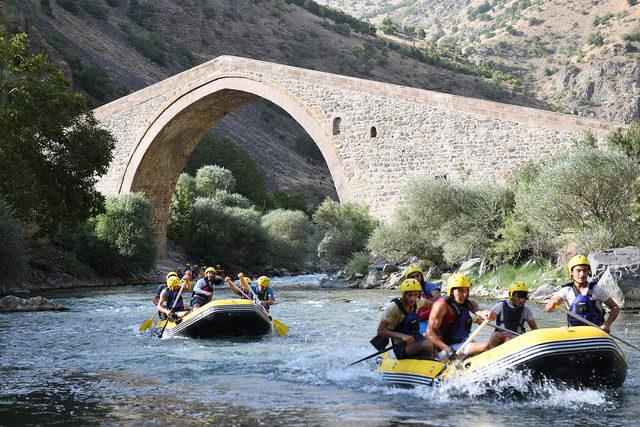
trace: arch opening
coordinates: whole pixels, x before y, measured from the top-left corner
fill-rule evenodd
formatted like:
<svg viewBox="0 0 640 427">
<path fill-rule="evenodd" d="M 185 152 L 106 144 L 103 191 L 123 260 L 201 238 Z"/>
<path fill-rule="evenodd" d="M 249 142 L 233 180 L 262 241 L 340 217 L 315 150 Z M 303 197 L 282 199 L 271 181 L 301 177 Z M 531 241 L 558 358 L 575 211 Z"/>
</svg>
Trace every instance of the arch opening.
<svg viewBox="0 0 640 427">
<path fill-rule="evenodd" d="M 179 176 L 185 166 L 187 159 L 206 133 L 228 114 L 260 98 L 270 101 L 291 116 L 318 146 L 325 160 L 340 200 L 350 200 L 350 191 L 344 173 L 341 160 L 330 138 L 322 129 L 322 123 L 318 123 L 307 111 L 292 98 L 261 83 L 250 80 L 237 78 L 223 78 L 201 86 L 177 98 L 157 116 L 141 137 L 137 146 L 130 158 L 120 185 L 120 192 L 143 191 L 152 204 L 152 220 L 158 234 L 160 251 L 164 252 L 166 245 L 166 231 L 172 194 Z"/>
</svg>

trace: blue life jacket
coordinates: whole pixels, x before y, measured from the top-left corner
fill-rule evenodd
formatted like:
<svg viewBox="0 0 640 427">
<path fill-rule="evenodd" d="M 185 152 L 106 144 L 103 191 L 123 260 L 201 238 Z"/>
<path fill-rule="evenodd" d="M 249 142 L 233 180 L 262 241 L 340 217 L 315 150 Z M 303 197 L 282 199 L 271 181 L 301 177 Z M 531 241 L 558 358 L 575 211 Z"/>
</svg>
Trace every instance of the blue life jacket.
<svg viewBox="0 0 640 427">
<path fill-rule="evenodd" d="M 413 336 L 419 333 L 419 323 L 417 313 L 417 305 L 414 304 L 414 306 L 411 312 L 407 312 L 402 302 L 399 298 L 395 298 L 391 301 L 396 304 L 403 314 L 404 316 L 403 320 L 393 329 L 393 331 L 408 335 Z"/>
<path fill-rule="evenodd" d="M 472 324 L 472 320 L 468 306 L 468 299 L 462 306 L 448 298 L 444 298 L 448 305 L 453 308 L 456 314 L 456 320 L 443 331 L 441 338 L 449 346 L 453 344 L 464 342 L 468 337 L 470 333 Z"/>
<path fill-rule="evenodd" d="M 184 304 L 182 294 L 178 299 L 178 294 L 180 293 L 179 289 L 174 291 L 166 289 L 168 297 L 166 305 L 166 308 L 170 310 L 174 307 L 174 303 L 177 297 L 177 302 L 173 311 L 175 312 L 184 310 Z"/>
<path fill-rule="evenodd" d="M 597 306 L 595 301 L 592 297 L 593 291 L 595 284 L 594 282 L 589 283 L 588 287 L 588 291 L 586 295 L 581 295 L 574 284 L 572 282 L 562 286 L 566 287 L 571 286 L 574 293 L 575 297 L 569 311 L 599 326 L 604 324 L 604 314 Z M 567 319 L 569 326 L 583 326 L 586 324 L 571 316 L 567 315 Z"/>
<path fill-rule="evenodd" d="M 524 333 L 525 329 L 524 324 L 525 324 L 524 313 L 524 306 L 517 308 L 513 308 L 508 305 L 507 301 L 502 301 L 502 311 L 498 316 L 496 320 L 496 324 L 501 327 L 504 322 L 504 327 L 509 330 L 519 333 Z"/>
</svg>

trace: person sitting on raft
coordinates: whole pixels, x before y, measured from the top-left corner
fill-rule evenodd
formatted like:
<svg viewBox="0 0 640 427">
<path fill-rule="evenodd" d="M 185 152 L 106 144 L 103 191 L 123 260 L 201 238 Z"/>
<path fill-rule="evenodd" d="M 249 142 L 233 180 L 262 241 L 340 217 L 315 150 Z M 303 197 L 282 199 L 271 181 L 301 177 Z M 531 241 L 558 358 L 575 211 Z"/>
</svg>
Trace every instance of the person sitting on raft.
<svg viewBox="0 0 640 427">
<path fill-rule="evenodd" d="M 258 300 L 260 305 L 269 311 L 271 305 L 275 304 L 275 296 L 272 288 L 270 285 L 270 279 L 266 276 L 260 276 L 257 280 L 257 285 L 245 283 L 245 277 L 243 273 L 239 273 L 238 277 L 243 288 L 247 287 L 245 293 L 247 296 L 254 297 Z"/>
<path fill-rule="evenodd" d="M 572 281 L 564 285 L 560 289 L 545 306 L 545 312 L 551 312 L 561 303 L 565 302 L 570 312 L 599 326 L 606 332 L 610 332 L 611 326 L 620 313 L 620 308 L 604 288 L 594 282 L 589 282 L 588 278 L 591 272 L 591 266 L 587 258 L 582 255 L 577 255 L 570 259 L 567 265 L 567 270 Z M 586 324 L 571 316 L 567 315 L 568 326 L 585 326 Z M 604 303 L 611 311 L 605 322 Z"/>
<path fill-rule="evenodd" d="M 431 357 L 435 354 L 433 346 L 419 331 L 419 324 L 417 314 L 418 307 L 417 303 L 422 291 L 422 286 L 416 279 L 405 279 L 400 286 L 401 298 L 395 298 L 385 306 L 382 318 L 378 326 L 377 333 L 379 337 L 392 339 L 394 345 L 393 350 L 397 359 L 403 359 L 419 357 Z"/>
<path fill-rule="evenodd" d="M 157 306 L 158 302 L 159 302 L 160 296 L 163 290 L 166 289 L 167 285 L 168 282 L 171 277 L 178 277 L 177 273 L 175 272 L 168 272 L 166 276 L 166 282 L 161 284 L 157 287 L 152 300 L 154 306 Z M 161 317 L 162 319 L 162 315 L 161 313 Z"/>
<path fill-rule="evenodd" d="M 449 360 L 456 357 L 456 352 L 469 336 L 473 321 L 470 313 L 476 313 L 476 323 L 481 323 L 483 319 L 489 316 L 489 311 L 481 311 L 476 302 L 468 299 L 469 291 L 471 284 L 467 276 L 460 274 L 452 274 L 447 280 L 447 297 L 438 299 L 433 305 L 429 318 L 426 336 L 440 350 L 439 357 Z M 471 356 L 481 353 L 487 349 L 487 343 L 475 342 L 465 346 L 463 357 Z"/>
<path fill-rule="evenodd" d="M 531 309 L 525 305 L 528 295 L 529 290 L 527 285 L 523 282 L 514 282 L 508 287 L 509 299 L 499 302 L 492 308 L 489 316 L 489 320 L 511 331 L 521 334 L 525 332 L 525 320 L 532 331 L 538 328 L 534 318 Z M 493 333 L 489 341 L 487 349 L 494 348 L 515 337 L 517 335 L 505 331 L 501 331 L 496 329 Z"/>
<path fill-rule="evenodd" d="M 418 281 L 421 285 L 422 289 L 422 297 L 428 301 L 434 301 L 441 297 L 441 291 L 440 286 L 435 283 L 424 281 L 424 274 L 420 268 L 414 265 L 410 265 L 405 272 L 404 276 L 405 280 L 408 279 L 414 279 Z"/>
<path fill-rule="evenodd" d="M 184 308 L 183 298 L 180 291 L 182 283 L 180 279 L 176 276 L 168 277 L 166 288 L 162 290 L 157 306 L 158 311 L 161 313 L 162 318 L 180 319 L 190 312 Z"/>
<path fill-rule="evenodd" d="M 211 301 L 213 295 L 214 287 L 214 283 L 216 272 L 213 267 L 208 267 L 205 271 L 205 277 L 198 280 L 194 288 L 193 293 L 190 303 L 191 308 L 194 309 L 198 308 L 206 304 Z"/>
<path fill-rule="evenodd" d="M 239 280 L 240 288 L 227 276 L 224 280 L 227 285 L 232 292 L 237 295 L 242 299 L 253 299 L 249 287 L 252 283 L 252 279 L 244 275 L 244 280 Z"/>
</svg>

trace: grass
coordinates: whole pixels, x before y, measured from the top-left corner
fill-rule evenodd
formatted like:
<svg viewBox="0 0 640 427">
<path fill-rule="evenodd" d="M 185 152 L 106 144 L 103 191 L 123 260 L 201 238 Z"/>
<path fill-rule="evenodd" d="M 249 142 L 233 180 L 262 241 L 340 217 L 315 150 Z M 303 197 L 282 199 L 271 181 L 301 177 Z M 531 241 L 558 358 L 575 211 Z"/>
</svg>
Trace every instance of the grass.
<svg viewBox="0 0 640 427">
<path fill-rule="evenodd" d="M 470 278 L 473 283 L 477 285 L 483 285 L 488 288 L 489 283 L 496 278 L 498 278 L 500 287 L 506 288 L 512 283 L 516 281 L 522 281 L 526 283 L 530 289 L 535 289 L 544 283 L 556 284 L 560 284 L 568 281 L 563 269 L 559 269 L 548 263 L 540 264 L 533 260 L 521 265 L 505 265 L 492 269 L 480 276 L 472 275 Z"/>
</svg>

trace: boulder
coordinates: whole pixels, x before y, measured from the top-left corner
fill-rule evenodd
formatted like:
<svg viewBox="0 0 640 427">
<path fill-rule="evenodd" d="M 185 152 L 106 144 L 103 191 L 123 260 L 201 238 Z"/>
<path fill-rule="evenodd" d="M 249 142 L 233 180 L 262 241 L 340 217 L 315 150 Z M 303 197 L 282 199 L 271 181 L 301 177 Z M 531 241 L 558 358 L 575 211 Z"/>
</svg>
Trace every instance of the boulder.
<svg viewBox="0 0 640 427">
<path fill-rule="evenodd" d="M 28 299 L 21 298 L 11 295 L 0 298 L 0 312 L 15 312 L 38 311 L 63 311 L 68 309 L 51 300 L 39 296 Z"/>
<path fill-rule="evenodd" d="M 381 286 L 382 289 L 398 289 L 404 279 L 404 275 L 400 272 L 394 272 L 396 273 L 391 273 Z"/>
<path fill-rule="evenodd" d="M 603 251 L 589 253 L 588 258 L 591 264 L 592 276 L 592 280 L 599 281 L 607 268 L 611 266 L 628 267 L 634 271 L 640 270 L 640 248 L 633 246 L 627 246 L 629 247 L 615 248 Z"/>
<path fill-rule="evenodd" d="M 479 271 L 483 262 L 482 258 L 474 258 L 466 261 L 462 263 L 458 269 L 458 273 L 465 274 L 465 275 L 472 274 L 477 274 Z"/>
<path fill-rule="evenodd" d="M 591 253 L 588 257 L 591 264 L 592 274 L 592 279 L 605 288 L 617 304 L 624 308 L 640 308 L 640 248 L 633 246 L 627 246 L 629 247 L 617 248 Z"/>
<path fill-rule="evenodd" d="M 559 290 L 559 286 L 553 284 L 545 283 L 534 290 L 529 294 L 529 299 L 533 301 L 544 303 L 548 302 L 554 293 Z"/>
<path fill-rule="evenodd" d="M 639 264 L 631 266 L 609 266 L 601 276 L 598 284 L 606 289 L 613 300 L 622 308 L 631 309 L 640 308 L 640 277 Z"/>
<path fill-rule="evenodd" d="M 383 273 L 388 275 L 399 270 L 396 264 L 385 264 L 382 270 Z"/>
<path fill-rule="evenodd" d="M 380 287 L 382 283 L 382 274 L 378 271 L 370 271 L 368 275 L 365 277 L 360 286 L 365 289 L 369 289 L 376 288 Z"/>
</svg>

